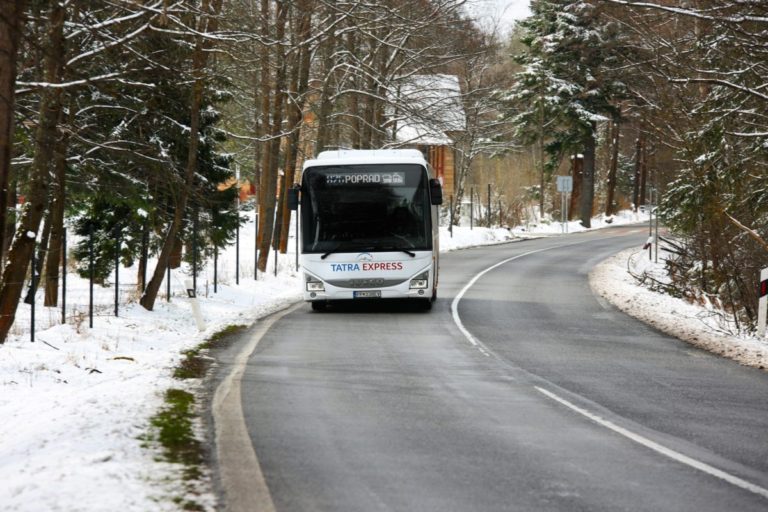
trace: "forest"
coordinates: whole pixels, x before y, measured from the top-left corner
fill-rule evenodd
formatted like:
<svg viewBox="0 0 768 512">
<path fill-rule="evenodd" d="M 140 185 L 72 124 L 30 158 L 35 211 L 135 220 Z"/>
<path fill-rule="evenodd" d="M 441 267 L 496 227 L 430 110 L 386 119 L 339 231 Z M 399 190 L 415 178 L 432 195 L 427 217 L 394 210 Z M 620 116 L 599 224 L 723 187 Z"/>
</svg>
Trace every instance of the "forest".
<svg viewBox="0 0 768 512">
<path fill-rule="evenodd" d="M 290 213 L 285 204 L 288 191 L 298 180 L 302 162 L 325 149 L 348 148 L 419 147 L 423 142 L 403 135 L 416 125 L 447 135 L 455 166 L 451 195 L 457 207 L 442 221 L 456 224 L 468 187 L 483 182 L 483 162 L 519 160 L 538 183 L 521 193 L 498 196 L 499 211 L 523 203 L 535 204 L 540 220 L 560 215 L 554 176 L 571 173 L 574 180 L 574 214 L 588 228 L 594 215 L 612 215 L 619 207 L 653 204 L 667 229 L 669 284 L 656 283 L 664 292 L 715 306 L 739 329 L 755 328 L 758 274 L 768 263 L 768 6 L 763 0 L 531 0 L 531 16 L 512 27 L 490 27 L 471 18 L 462 0 L 0 0 L 0 343 L 5 340 L 31 277 L 41 284 L 47 306 L 57 306 L 65 250 L 71 251 L 81 273 L 89 250 L 81 241 L 66 249 L 66 232 L 95 240 L 96 278 L 107 280 L 116 246 L 123 266 L 138 265 L 139 304 L 152 311 L 166 271 L 231 244 L 240 219 L 239 208 L 254 208 L 258 214 L 257 267 L 264 272 L 271 250 L 286 251 Z M 246 203 L 238 197 L 245 182 L 253 195 Z M 438 86 L 448 78 L 458 86 L 447 92 Z"/>
</svg>

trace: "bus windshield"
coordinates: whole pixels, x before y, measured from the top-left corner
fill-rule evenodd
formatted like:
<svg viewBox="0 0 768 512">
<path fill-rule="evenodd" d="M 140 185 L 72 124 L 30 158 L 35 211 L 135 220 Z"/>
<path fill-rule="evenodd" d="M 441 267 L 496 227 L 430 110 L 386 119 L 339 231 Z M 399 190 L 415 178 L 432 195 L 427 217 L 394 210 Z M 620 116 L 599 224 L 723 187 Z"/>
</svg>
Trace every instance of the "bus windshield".
<svg viewBox="0 0 768 512">
<path fill-rule="evenodd" d="M 430 203 L 428 193 L 428 177 L 425 167 L 412 164 L 370 164 L 366 165 L 353 165 L 310 167 L 304 171 L 302 189 L 302 232 L 303 252 L 329 254 L 337 252 L 370 251 L 401 251 L 432 250 Z"/>
</svg>

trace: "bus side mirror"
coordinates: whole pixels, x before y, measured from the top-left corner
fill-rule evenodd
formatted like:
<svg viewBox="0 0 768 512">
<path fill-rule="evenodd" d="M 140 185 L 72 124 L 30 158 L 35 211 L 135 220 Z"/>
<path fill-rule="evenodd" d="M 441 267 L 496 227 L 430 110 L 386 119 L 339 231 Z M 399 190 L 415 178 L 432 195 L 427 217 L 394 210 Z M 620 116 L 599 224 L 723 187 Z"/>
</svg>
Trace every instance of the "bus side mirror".
<svg viewBox="0 0 768 512">
<path fill-rule="evenodd" d="M 431 205 L 440 205 L 443 203 L 442 188 L 439 179 L 430 179 L 429 183 L 430 187 Z"/>
<path fill-rule="evenodd" d="M 293 211 L 298 210 L 299 204 L 299 195 L 300 187 L 297 185 L 287 190 L 287 200 L 288 208 Z"/>
</svg>

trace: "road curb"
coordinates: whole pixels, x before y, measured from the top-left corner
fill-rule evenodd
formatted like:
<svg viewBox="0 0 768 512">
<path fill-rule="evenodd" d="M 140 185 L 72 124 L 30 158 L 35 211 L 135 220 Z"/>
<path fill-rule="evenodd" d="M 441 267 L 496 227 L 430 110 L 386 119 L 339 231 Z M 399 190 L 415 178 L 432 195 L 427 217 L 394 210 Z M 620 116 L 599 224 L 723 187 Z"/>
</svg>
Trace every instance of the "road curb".
<svg viewBox="0 0 768 512">
<path fill-rule="evenodd" d="M 216 388 L 212 403 L 217 455 L 221 484 L 225 498 L 225 510 L 229 512 L 275 512 L 274 505 L 246 427 L 241 400 L 241 381 L 247 362 L 261 339 L 275 322 L 287 314 L 303 306 L 304 302 L 299 302 L 281 311 L 259 320 L 250 336 L 248 342 L 237 355 L 229 373 Z"/>
</svg>

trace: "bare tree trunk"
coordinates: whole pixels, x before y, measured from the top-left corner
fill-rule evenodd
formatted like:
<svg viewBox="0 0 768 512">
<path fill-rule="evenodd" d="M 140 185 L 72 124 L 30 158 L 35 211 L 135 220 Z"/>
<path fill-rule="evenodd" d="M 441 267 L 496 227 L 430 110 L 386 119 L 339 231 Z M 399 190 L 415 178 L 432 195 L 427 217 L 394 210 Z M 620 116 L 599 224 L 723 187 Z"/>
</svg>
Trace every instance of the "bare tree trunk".
<svg viewBox="0 0 768 512">
<path fill-rule="evenodd" d="M 384 133 L 383 129 L 385 118 L 385 107 L 384 102 L 380 99 L 386 96 L 385 88 L 382 79 L 387 76 L 388 72 L 387 67 L 387 55 L 386 46 L 379 50 L 377 57 L 377 71 L 379 78 L 376 82 L 376 86 L 373 90 L 375 93 L 372 103 L 372 120 L 371 135 L 372 133 L 371 146 L 374 150 L 382 147 L 384 140 Z"/>
<path fill-rule="evenodd" d="M 260 148 L 261 154 L 258 196 L 259 200 L 257 237 L 256 238 L 256 248 L 257 254 L 262 247 L 261 242 L 263 238 L 267 221 L 265 210 L 269 190 L 265 184 L 269 179 L 268 173 L 271 165 L 270 159 L 271 155 L 268 137 L 271 132 L 269 119 L 271 91 L 271 74 L 269 68 L 270 64 L 269 45 L 264 42 L 260 51 L 261 81 L 261 108 L 260 121 L 262 140 L 256 145 Z M 264 41 L 268 41 L 270 36 L 270 5 L 269 0 L 261 0 L 261 35 Z"/>
<path fill-rule="evenodd" d="M 0 291 L 0 343 L 4 342 L 13 323 L 27 271 L 35 245 L 38 230 L 47 206 L 50 173 L 56 145 L 57 127 L 61 105 L 61 89 L 53 87 L 42 91 L 41 95 L 40 116 L 35 139 L 35 154 L 30 175 L 28 201 L 23 208 L 18 228 L 8 255 L 8 262 L 3 272 L 2 287 Z M 61 83 L 65 55 L 63 30 L 66 16 L 66 8 L 56 1 L 51 8 L 50 13 L 48 47 L 45 58 L 45 81 L 51 84 Z"/>
<path fill-rule="evenodd" d="M 260 59 L 261 67 L 261 119 L 264 136 L 264 141 L 262 145 L 261 166 L 261 175 L 259 183 L 259 230 L 256 240 L 256 246 L 258 257 L 256 268 L 264 273 L 269 257 L 269 245 L 271 241 L 274 218 L 268 216 L 267 212 L 271 200 L 274 205 L 274 197 L 277 177 L 271 175 L 272 163 L 272 144 L 268 138 L 273 132 L 270 119 L 271 105 L 270 99 L 274 89 L 271 84 L 269 45 L 262 46 Z M 269 0 L 261 0 L 261 36 L 266 42 L 270 37 L 271 20 L 269 4 Z"/>
<path fill-rule="evenodd" d="M 633 188 L 633 209 L 636 213 L 640 204 L 640 191 L 641 169 L 642 165 L 641 163 L 642 157 L 643 141 L 642 130 L 639 130 L 638 136 L 636 140 L 634 173 Z"/>
<path fill-rule="evenodd" d="M 538 143 L 539 163 L 540 167 L 539 172 L 540 183 L 539 184 L 540 191 L 539 196 L 539 215 L 542 220 L 545 214 L 545 200 L 546 178 L 546 166 L 544 162 L 543 139 L 539 139 Z"/>
<path fill-rule="evenodd" d="M 466 192 L 466 182 L 470 172 L 471 167 L 471 163 L 464 149 L 470 145 L 464 140 L 460 140 L 456 142 L 459 149 L 456 153 L 454 176 L 454 205 L 452 217 L 450 221 L 451 225 L 459 225 L 462 212 L 462 204 L 463 198 Z"/>
<path fill-rule="evenodd" d="M 283 134 L 272 142 L 276 154 L 283 153 L 283 179 L 276 182 L 276 204 L 272 240 L 273 249 L 286 253 L 287 242 L 282 240 L 284 217 L 287 210 L 289 220 L 290 214 L 286 207 L 287 190 L 293 185 L 295 169 L 289 169 L 290 158 L 289 154 L 291 150 L 289 146 L 291 139 Z M 279 68 L 276 80 L 279 85 L 280 95 L 275 97 L 280 99 L 280 105 L 275 107 L 276 120 L 275 125 L 282 126 L 284 119 L 284 112 L 288 111 L 288 133 L 292 132 L 291 120 L 293 113 L 292 106 L 287 105 L 288 97 L 285 92 L 286 88 L 290 89 L 290 97 L 294 97 L 298 86 L 298 58 L 293 59 L 292 66 L 290 85 L 286 85 L 289 62 L 284 46 L 278 46 L 278 60 L 283 63 Z M 286 20 L 283 23 L 281 39 L 285 37 L 285 24 L 291 7 L 284 6 Z M 273 164 L 275 175 L 279 175 L 279 157 Z M 283 149 L 281 142 L 284 138 L 287 143 Z"/>
<path fill-rule="evenodd" d="M 58 306 L 58 295 L 60 268 L 62 261 L 67 256 L 62 254 L 62 244 L 64 236 L 64 216 L 66 193 L 66 156 L 69 139 L 69 135 L 63 133 L 58 142 L 58 149 L 55 156 L 53 192 L 48 223 L 50 224 L 50 235 L 47 252 L 45 271 L 45 294 L 44 305 L 48 307 Z"/>
<path fill-rule="evenodd" d="M 143 294 L 147 284 L 146 277 L 146 273 L 148 268 L 149 244 L 149 220 L 145 218 L 142 231 L 141 252 L 138 263 L 137 278 L 137 291 L 140 295 Z"/>
<path fill-rule="evenodd" d="M 363 119 L 363 126 L 361 140 L 361 148 L 366 149 L 371 149 L 373 146 L 373 125 L 375 122 L 375 100 L 371 94 L 369 94 L 364 98 Z M 369 77 L 366 81 L 366 91 L 373 91 L 375 87 L 375 81 L 373 77 Z"/>
<path fill-rule="evenodd" d="M 18 202 L 18 197 L 17 184 L 18 178 L 17 173 L 12 173 L 11 179 L 8 187 L 7 200 L 8 207 L 6 213 L 7 215 L 5 221 L 3 246 L 2 251 L 6 256 L 12 242 L 16 227 L 16 216 L 15 207 Z M 2 269 L 7 261 L 2 261 Z"/>
<path fill-rule="evenodd" d="M 334 77 L 333 66 L 334 54 L 337 41 L 332 32 L 329 36 L 323 43 L 321 50 L 323 64 L 325 68 L 323 71 L 324 78 L 322 84 L 319 101 L 320 102 L 319 109 L 317 113 L 317 137 L 315 151 L 317 155 L 329 146 L 331 138 L 330 119 L 333 109 L 333 102 L 331 98 Z M 327 13 L 329 26 L 334 26 L 338 18 L 338 12 L 334 9 L 330 9 Z"/>
<path fill-rule="evenodd" d="M 193 54 L 193 76 L 192 93 L 190 109 L 190 133 L 187 160 L 184 183 L 180 190 L 173 219 L 169 227 L 153 274 L 140 300 L 140 304 L 147 310 L 152 310 L 159 290 L 165 275 L 171 254 L 177 242 L 177 238 L 180 232 L 197 167 L 197 161 L 199 142 L 200 120 L 200 110 L 202 103 L 205 79 L 203 75 L 207 62 L 207 50 L 209 45 L 202 36 L 198 36 Z M 216 31 L 218 27 L 217 17 L 221 10 L 222 0 L 214 0 L 212 6 L 208 0 L 203 0 L 201 8 L 200 32 L 207 33 Z"/>
<path fill-rule="evenodd" d="M 331 77 L 326 76 L 324 80 L 321 91 L 320 98 L 320 105 L 317 117 L 317 136 L 315 152 L 317 154 L 327 149 L 330 144 L 331 135 L 330 118 L 332 112 L 333 104 L 330 98 L 331 90 Z"/>
<path fill-rule="evenodd" d="M 539 162 L 540 186 L 539 211 L 540 218 L 543 219 L 545 214 L 545 198 L 546 176 L 546 170 L 544 144 L 544 126 L 545 124 L 543 102 L 540 102 L 539 111 L 539 134 L 537 144 Z"/>
<path fill-rule="evenodd" d="M 297 94 L 299 75 L 299 61 L 301 57 L 295 39 L 291 44 L 295 51 L 291 58 L 286 61 L 291 70 L 285 107 L 286 113 L 286 132 L 288 133 L 284 150 L 283 171 L 283 178 L 279 184 L 275 225 L 275 232 L 273 236 L 273 247 L 283 253 L 287 252 L 287 243 L 288 231 L 285 224 L 290 224 L 290 211 L 286 206 L 287 191 L 293 184 L 295 174 L 296 142 L 295 132 L 299 128 L 295 123 L 300 122 L 301 109 L 299 105 L 299 118 L 297 122 L 295 113 L 298 99 Z"/>
<path fill-rule="evenodd" d="M 384 126 L 385 118 L 385 106 L 383 102 L 379 100 L 375 100 L 374 105 L 374 121 L 372 133 L 373 134 L 372 149 L 378 149 L 382 147 L 384 142 L 384 135 L 385 133 L 382 128 Z M 382 97 L 386 94 L 383 88 L 379 88 L 376 95 Z"/>
<path fill-rule="evenodd" d="M 360 109 L 359 94 L 353 92 L 350 97 L 349 110 L 349 114 L 351 118 L 350 124 L 351 134 L 351 147 L 354 149 L 361 149 L 361 136 Z M 357 34 L 353 31 L 349 31 L 347 41 L 347 50 L 351 55 L 357 51 L 358 41 Z M 352 77 L 355 82 L 355 90 L 359 83 L 359 77 Z"/>
<path fill-rule="evenodd" d="M 618 115 L 612 120 L 611 140 L 612 150 L 610 166 L 609 170 L 607 188 L 606 207 L 605 212 L 607 216 L 613 215 L 616 209 L 614 205 L 618 163 L 620 140 L 620 120 Z"/>
<path fill-rule="evenodd" d="M 287 1 L 278 1 L 276 23 L 277 59 L 278 64 L 275 81 L 275 92 L 273 98 L 271 130 L 270 142 L 268 151 L 270 155 L 270 163 L 264 183 L 265 190 L 264 219 L 264 230 L 260 240 L 259 250 L 258 267 L 261 272 L 266 271 L 268 259 L 276 222 L 276 195 L 278 191 L 278 170 L 280 149 L 283 105 L 285 96 L 286 68 L 283 42 L 288 9 Z"/>
<path fill-rule="evenodd" d="M 585 141 L 584 164 L 583 170 L 582 192 L 580 208 L 581 224 L 586 228 L 590 228 L 594 202 L 594 192 L 596 149 L 596 142 L 595 137 L 596 123 L 592 121 L 590 133 Z"/>
<path fill-rule="evenodd" d="M 26 0 L 0 0 L 0 67 L 0 272 L 5 264 L 7 241 L 6 227 L 8 209 L 11 205 L 9 189 L 11 169 L 10 165 L 12 150 L 14 115 L 14 96 L 16 77 L 16 60 Z"/>
<path fill-rule="evenodd" d="M 646 204 L 647 190 L 647 179 L 648 175 L 647 168 L 647 158 L 648 150 L 645 141 L 641 147 L 639 163 L 640 163 L 640 178 L 638 204 L 641 206 Z"/>
<path fill-rule="evenodd" d="M 576 215 L 577 208 L 581 203 L 583 172 L 583 157 L 579 155 L 573 155 L 571 160 L 572 164 L 572 180 L 573 184 L 569 208 L 568 215 L 568 220 L 573 220 Z"/>
<path fill-rule="evenodd" d="M 288 118 L 290 135 L 286 150 L 285 176 L 284 175 L 281 205 L 281 216 L 280 251 L 283 253 L 287 252 L 288 235 L 290 228 L 290 210 L 285 207 L 288 191 L 292 186 L 295 180 L 297 158 L 300 135 L 300 127 L 303 117 L 302 102 L 307 90 L 310 65 L 311 49 L 307 45 L 311 32 L 311 21 L 312 13 L 310 9 L 310 0 L 301 0 L 298 5 L 300 18 L 298 30 L 298 43 L 301 47 L 291 87 L 293 100 L 290 104 Z"/>
<path fill-rule="evenodd" d="M 261 109 L 257 107 L 262 96 L 260 90 L 259 84 L 261 76 L 257 80 L 254 76 L 255 83 L 253 89 L 254 113 L 254 132 L 257 137 L 262 137 L 265 133 L 261 116 Z M 262 159 L 262 144 L 258 142 L 254 144 L 253 159 L 254 164 L 253 173 L 253 185 L 255 197 L 259 200 L 261 191 L 260 185 L 261 177 L 261 170 L 260 163 Z M 262 67 L 261 73 L 265 72 Z"/>
<path fill-rule="evenodd" d="M 33 282 L 36 286 L 31 286 L 27 289 L 27 293 L 24 299 L 24 302 L 31 305 L 34 301 L 38 286 L 40 282 L 40 278 L 43 274 L 43 270 L 45 261 L 46 250 L 50 239 L 51 227 L 50 217 L 44 221 L 41 236 L 38 237 L 37 245 L 36 249 L 37 253 L 34 261 L 34 265 L 31 269 L 30 276 L 36 276 Z"/>
</svg>

